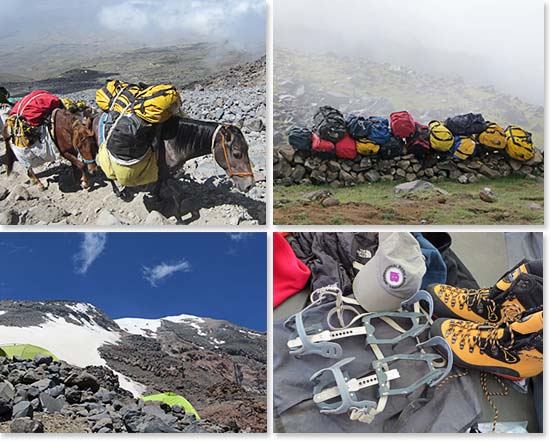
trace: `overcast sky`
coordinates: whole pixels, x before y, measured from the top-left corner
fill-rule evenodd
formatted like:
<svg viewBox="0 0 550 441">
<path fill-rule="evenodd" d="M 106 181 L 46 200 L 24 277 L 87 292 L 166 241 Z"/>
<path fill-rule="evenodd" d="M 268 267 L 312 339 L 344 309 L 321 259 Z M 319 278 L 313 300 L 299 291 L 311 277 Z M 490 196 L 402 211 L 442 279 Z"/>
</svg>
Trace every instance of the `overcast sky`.
<svg viewBox="0 0 550 441">
<path fill-rule="evenodd" d="M 187 41 L 228 41 L 243 48 L 265 48 L 266 5 L 264 0 L 14 0 L 0 0 L 0 38 L 14 33 L 19 40 L 43 42 L 41 36 L 54 32 L 65 39 L 85 42 L 87 38 L 94 39 L 100 36 L 113 36 L 118 35 L 129 41 L 154 44 L 159 40 L 168 42 Z"/>
<path fill-rule="evenodd" d="M 492 84 L 505 93 L 516 95 L 536 104 L 544 104 L 544 0 L 342 0 L 274 0 L 274 47 L 288 47 L 311 51 L 339 51 L 358 56 L 367 56 L 379 61 L 412 66 L 417 70 L 424 70 L 445 75 L 459 75 L 476 83 Z"/>
</svg>

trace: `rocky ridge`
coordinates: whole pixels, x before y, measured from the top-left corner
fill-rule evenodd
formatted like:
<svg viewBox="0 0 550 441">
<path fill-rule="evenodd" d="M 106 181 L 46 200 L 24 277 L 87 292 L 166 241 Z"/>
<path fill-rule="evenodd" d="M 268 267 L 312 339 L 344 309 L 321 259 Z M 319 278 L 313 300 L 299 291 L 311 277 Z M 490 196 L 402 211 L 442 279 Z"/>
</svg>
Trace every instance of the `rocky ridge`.
<svg viewBox="0 0 550 441">
<path fill-rule="evenodd" d="M 169 426 L 178 431 L 240 431 L 265 432 L 267 425 L 267 362 L 266 334 L 240 327 L 229 322 L 183 315 L 156 320 L 136 319 L 112 320 L 99 309 L 90 304 L 58 301 L 36 302 L 0 300 L 0 333 L 3 343 L 29 343 L 44 347 L 61 358 L 70 357 L 72 365 L 65 361 L 44 363 L 36 361 L 0 359 L 0 390 L 3 379 L 12 384 L 4 387 L 17 390 L 18 384 L 30 384 L 43 379 L 51 380 L 56 388 L 52 393 L 66 403 L 80 406 L 51 414 L 39 401 L 32 401 L 40 396 L 23 395 L 10 397 L 11 415 L 7 409 L 4 418 L 10 424 L 0 427 L 6 431 L 14 418 L 13 407 L 20 401 L 30 401 L 34 412 L 54 418 L 53 425 L 74 424 L 92 431 L 97 420 L 90 421 L 80 418 L 96 415 L 82 411 L 92 412 L 88 403 L 95 402 L 83 389 L 83 400 L 73 403 L 63 392 L 74 385 L 67 384 L 66 379 L 70 373 L 94 375 L 112 399 L 99 408 L 98 414 L 108 413 L 112 420 L 125 421 L 120 408 L 110 409 L 116 399 L 130 408 L 148 420 L 149 405 L 135 400 L 136 390 L 140 390 L 138 395 L 171 391 L 185 396 L 195 407 L 203 419 L 199 426 L 188 427 L 192 421 L 178 410 L 164 409 L 161 415 L 168 414 Z M 137 431 L 136 427 L 118 424 L 109 425 L 109 431 Z M 27 430 L 33 430 L 34 425 L 26 420 L 18 423 L 25 426 Z M 85 333 L 76 348 L 74 338 L 80 332 Z M 2 405 L 0 392 L 0 420 L 2 420 Z M 94 385 L 92 395 L 98 391 Z M 60 422 L 65 416 L 70 420 Z"/>
</svg>

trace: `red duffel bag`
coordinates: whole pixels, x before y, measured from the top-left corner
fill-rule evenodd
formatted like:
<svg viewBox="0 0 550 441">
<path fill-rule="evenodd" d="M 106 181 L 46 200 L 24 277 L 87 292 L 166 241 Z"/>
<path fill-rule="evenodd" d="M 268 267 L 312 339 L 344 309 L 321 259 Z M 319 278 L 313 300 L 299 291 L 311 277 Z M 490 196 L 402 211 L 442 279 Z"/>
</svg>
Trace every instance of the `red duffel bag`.
<svg viewBox="0 0 550 441">
<path fill-rule="evenodd" d="M 321 139 L 314 131 L 312 134 L 312 153 L 319 157 L 327 159 L 333 158 L 335 155 L 335 146 L 332 142 L 325 140 Z"/>
<path fill-rule="evenodd" d="M 340 141 L 336 143 L 335 148 L 336 155 L 338 158 L 349 159 L 353 159 L 357 156 L 357 152 L 355 140 L 350 137 L 347 132 L 344 137 Z"/>
<path fill-rule="evenodd" d="M 62 108 L 63 106 L 60 98 L 45 90 L 35 90 L 15 103 L 13 108 L 10 113 L 10 116 L 16 115 L 19 116 L 23 116 L 31 126 L 40 126 L 48 115 L 56 108 Z"/>
<path fill-rule="evenodd" d="M 401 138 L 408 138 L 414 134 L 416 129 L 415 122 L 413 118 L 409 113 L 405 111 L 395 112 L 390 115 L 390 121 L 391 131 L 394 136 Z"/>
</svg>

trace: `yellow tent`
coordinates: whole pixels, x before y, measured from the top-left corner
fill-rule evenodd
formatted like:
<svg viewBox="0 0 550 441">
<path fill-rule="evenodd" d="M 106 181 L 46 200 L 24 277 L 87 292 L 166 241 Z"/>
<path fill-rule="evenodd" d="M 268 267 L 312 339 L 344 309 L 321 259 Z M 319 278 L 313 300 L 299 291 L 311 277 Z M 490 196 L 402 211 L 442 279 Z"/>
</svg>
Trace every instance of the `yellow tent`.
<svg viewBox="0 0 550 441">
<path fill-rule="evenodd" d="M 197 420 L 200 420 L 200 416 L 195 409 L 188 400 L 181 396 L 171 392 L 166 392 L 142 397 L 142 401 L 155 401 L 162 402 L 172 407 L 177 405 L 183 408 L 186 413 L 190 413 L 194 414 Z"/>
<path fill-rule="evenodd" d="M 52 353 L 46 349 L 38 346 L 27 344 L 14 344 L 12 345 L 1 345 L 0 348 L 8 357 L 12 358 L 15 356 L 31 360 L 35 358 L 35 356 L 39 354 L 48 356 L 52 356 L 53 360 L 58 360 L 58 358 Z"/>
</svg>

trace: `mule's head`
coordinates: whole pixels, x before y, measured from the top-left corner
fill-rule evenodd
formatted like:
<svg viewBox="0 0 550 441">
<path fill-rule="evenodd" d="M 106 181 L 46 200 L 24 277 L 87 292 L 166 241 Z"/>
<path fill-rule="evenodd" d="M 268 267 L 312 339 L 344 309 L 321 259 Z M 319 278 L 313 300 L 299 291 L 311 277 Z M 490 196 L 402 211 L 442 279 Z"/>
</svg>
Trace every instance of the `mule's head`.
<svg viewBox="0 0 550 441">
<path fill-rule="evenodd" d="M 86 123 L 85 125 L 79 121 L 73 125 L 73 145 L 81 155 L 81 159 L 87 166 L 89 173 L 93 175 L 97 170 L 96 156 L 98 152 L 98 148 L 92 127 L 92 118 L 86 118 Z"/>
<path fill-rule="evenodd" d="M 223 168 L 235 184 L 240 191 L 247 192 L 255 185 L 254 175 L 248 154 L 248 145 L 240 129 L 235 126 L 227 125 L 220 128 L 220 141 L 216 142 L 214 149 L 214 157 L 219 166 Z"/>
</svg>

